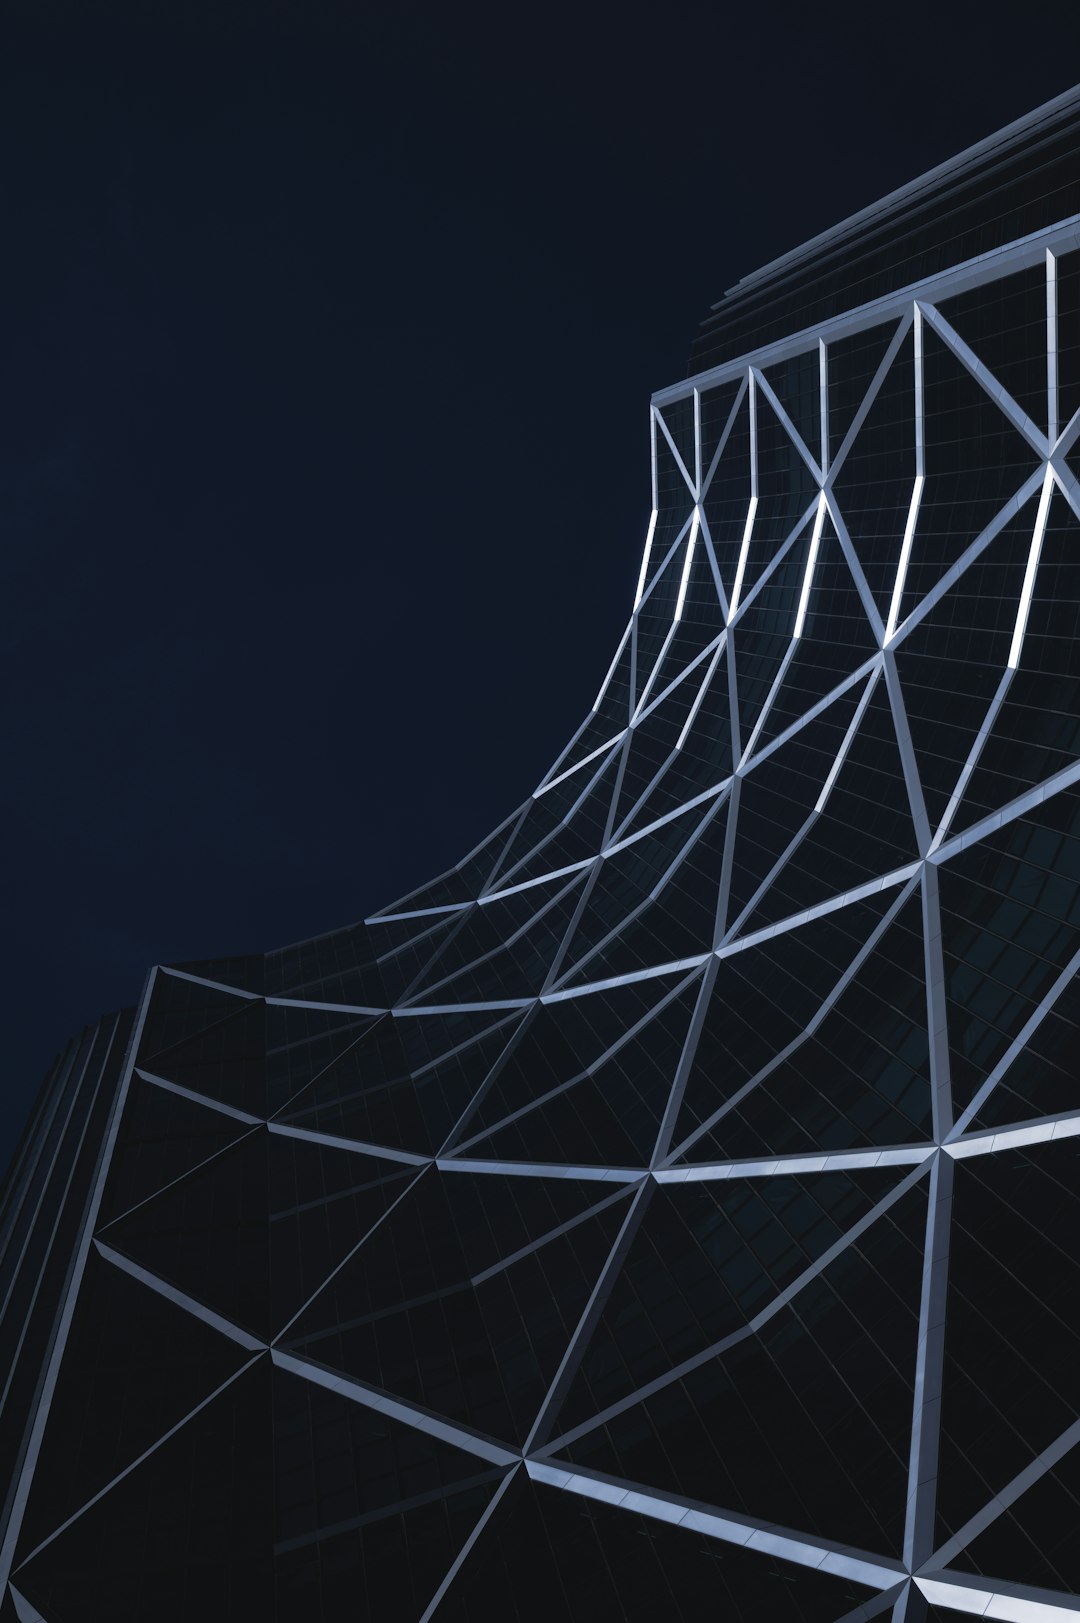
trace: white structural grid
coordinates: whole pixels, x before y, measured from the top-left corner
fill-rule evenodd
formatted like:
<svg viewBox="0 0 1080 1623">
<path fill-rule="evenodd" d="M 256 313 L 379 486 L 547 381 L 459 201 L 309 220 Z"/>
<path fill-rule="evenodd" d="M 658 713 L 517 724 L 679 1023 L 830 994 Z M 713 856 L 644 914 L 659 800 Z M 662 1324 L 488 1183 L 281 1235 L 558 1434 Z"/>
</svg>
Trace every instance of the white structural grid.
<svg viewBox="0 0 1080 1623">
<path fill-rule="evenodd" d="M 259 988 L 195 969 L 156 971 L 140 1017 L 183 995 L 219 1046 L 181 1023 L 134 1050 L 31 1440 L 4 1558 L 17 1616 L 54 1623 L 35 1579 L 79 1524 L 259 1365 L 453 1455 L 444 1484 L 484 1478 L 487 1497 L 435 1575 L 417 1581 L 416 1618 L 499 1616 L 497 1569 L 511 1506 L 585 1504 L 593 1521 L 570 1523 L 565 1582 L 589 1585 L 587 1538 L 651 1527 L 658 1561 L 687 1571 L 711 1549 L 747 1565 L 731 1615 L 851 1619 L 949 1614 L 1045 1621 L 1080 1614 L 1075 1555 L 1054 1539 L 1080 1497 L 1080 1099 L 1075 1021 L 1080 1013 L 1080 362 L 1058 294 L 1080 261 L 1074 221 L 660 393 L 653 402 L 653 507 L 631 619 L 588 718 L 527 803 L 454 870 L 340 939 L 367 943 L 363 983 L 320 966 Z M 55 1526 L 33 1525 L 34 1479 L 49 1454 L 50 1408 L 91 1268 L 124 1275 L 236 1346 L 236 1368 Z M 333 1199 L 378 1189 L 376 1203 L 279 1304 L 248 1313 L 166 1240 L 175 1203 L 258 1144 L 261 1156 L 316 1154 L 348 1171 Z M 110 1198 L 132 1114 L 164 1096 L 228 1135 L 124 1204 Z M 278 1093 L 241 1095 L 226 1039 L 257 1011 Z M 672 1578 L 672 1616 L 701 1616 Z"/>
</svg>

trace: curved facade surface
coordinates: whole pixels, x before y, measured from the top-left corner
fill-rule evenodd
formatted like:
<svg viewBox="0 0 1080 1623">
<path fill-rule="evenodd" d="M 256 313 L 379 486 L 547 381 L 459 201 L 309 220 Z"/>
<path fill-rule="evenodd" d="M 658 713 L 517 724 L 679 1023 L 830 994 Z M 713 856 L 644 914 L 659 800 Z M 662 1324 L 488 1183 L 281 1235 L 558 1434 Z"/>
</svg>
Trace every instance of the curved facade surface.
<svg viewBox="0 0 1080 1623">
<path fill-rule="evenodd" d="M 69 1257 L 21 1442 L 13 1445 L 0 1619 L 514 1620 L 613 1619 L 1064 1619 L 1080 1613 L 1080 1084 L 1080 142 L 1074 139 L 1068 209 L 1034 231 L 767 343 L 658 394 L 653 404 L 654 504 L 631 621 L 587 720 L 526 804 L 451 873 L 358 926 L 266 957 L 164 968 L 150 976 Z"/>
</svg>

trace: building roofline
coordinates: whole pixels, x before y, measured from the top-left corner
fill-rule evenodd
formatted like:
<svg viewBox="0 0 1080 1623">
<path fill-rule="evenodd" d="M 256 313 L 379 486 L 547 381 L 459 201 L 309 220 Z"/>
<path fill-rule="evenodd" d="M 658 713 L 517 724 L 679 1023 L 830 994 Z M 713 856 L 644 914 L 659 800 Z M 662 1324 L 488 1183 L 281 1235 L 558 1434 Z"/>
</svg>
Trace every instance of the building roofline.
<svg viewBox="0 0 1080 1623">
<path fill-rule="evenodd" d="M 730 297 L 750 290 L 778 272 L 792 267 L 848 234 L 860 229 L 902 203 L 915 199 L 951 175 L 957 176 L 999 148 L 1007 146 L 1071 109 L 1080 108 L 1080 84 L 1077 84 L 930 170 L 743 277 L 710 307 L 712 311 L 720 310 Z"/>
</svg>

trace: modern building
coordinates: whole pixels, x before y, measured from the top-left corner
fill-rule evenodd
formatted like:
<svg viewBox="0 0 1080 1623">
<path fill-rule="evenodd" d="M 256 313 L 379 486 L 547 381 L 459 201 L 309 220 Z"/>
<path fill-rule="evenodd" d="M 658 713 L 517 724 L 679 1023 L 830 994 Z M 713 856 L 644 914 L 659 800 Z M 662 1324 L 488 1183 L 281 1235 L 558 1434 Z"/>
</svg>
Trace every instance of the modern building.
<svg viewBox="0 0 1080 1623">
<path fill-rule="evenodd" d="M 1059 1623 L 1080 1613 L 1080 93 L 1070 93 L 741 282 L 711 312 L 693 346 L 689 376 L 652 400 L 654 504 L 631 618 L 590 714 L 532 796 L 454 870 L 359 925 L 262 957 L 155 968 L 134 1012 L 109 1019 L 71 1046 L 47 1083 L 6 1187 L 0 1262 L 0 1444 L 6 1464 L 0 1620 L 339 1623 L 753 1619 L 814 1623 L 978 1617 Z"/>
</svg>

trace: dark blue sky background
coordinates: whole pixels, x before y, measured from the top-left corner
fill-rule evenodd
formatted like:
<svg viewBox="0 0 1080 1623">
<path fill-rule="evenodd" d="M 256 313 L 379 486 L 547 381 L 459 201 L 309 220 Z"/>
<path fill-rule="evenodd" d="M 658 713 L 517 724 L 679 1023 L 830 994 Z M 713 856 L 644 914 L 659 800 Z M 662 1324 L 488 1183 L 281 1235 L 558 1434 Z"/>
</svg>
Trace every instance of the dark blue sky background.
<svg viewBox="0 0 1080 1623">
<path fill-rule="evenodd" d="M 737 277 L 1069 85 L 1080 31 L 1067 4 L 1040 9 L 1039 39 L 1026 48 L 1016 9 L 910 7 L 870 29 L 871 7 L 673 4 L 660 7 L 234 4 L 8 2 L 0 29 L 0 313 L 0 567 L 3 849 L 8 859 L 2 1160 L 55 1049 L 99 1011 L 134 1001 L 149 963 L 264 949 L 351 922 L 453 862 L 529 792 L 592 699 L 628 610 L 648 515 L 649 391 L 682 376 L 695 323 Z"/>
</svg>

